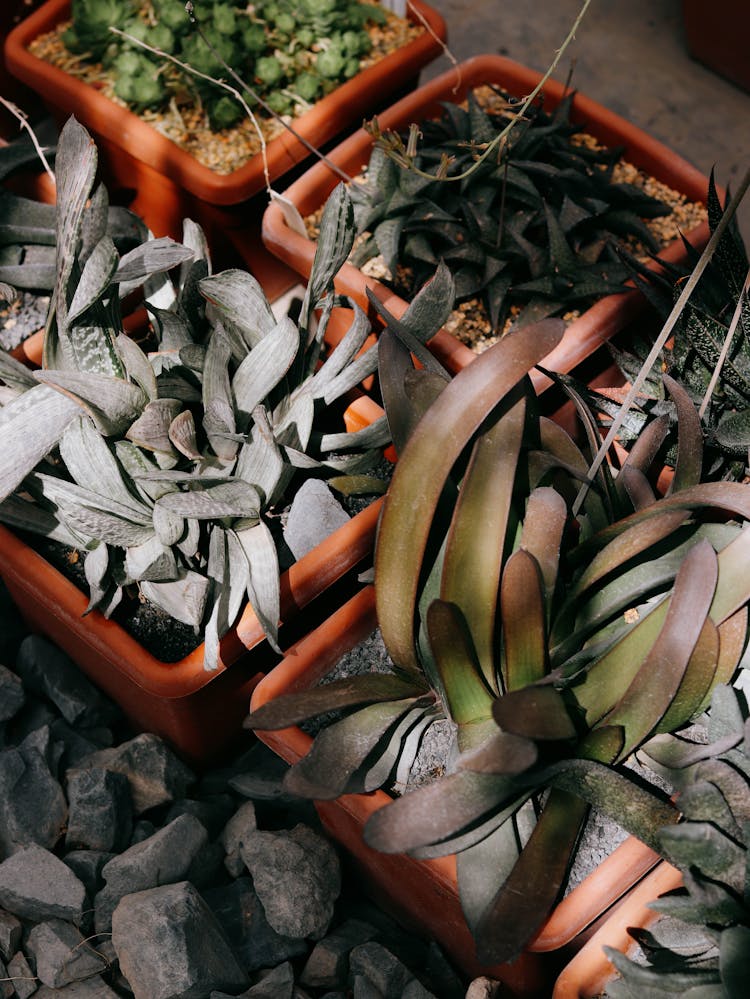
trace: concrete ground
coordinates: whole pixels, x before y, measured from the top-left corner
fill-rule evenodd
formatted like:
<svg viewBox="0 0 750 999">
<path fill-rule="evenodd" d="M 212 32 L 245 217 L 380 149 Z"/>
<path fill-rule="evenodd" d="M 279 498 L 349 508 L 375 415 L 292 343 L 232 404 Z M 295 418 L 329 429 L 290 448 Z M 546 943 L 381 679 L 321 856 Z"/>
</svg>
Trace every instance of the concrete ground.
<svg viewBox="0 0 750 999">
<path fill-rule="evenodd" d="M 691 59 L 685 43 L 680 0 L 592 0 L 576 35 L 560 62 L 555 77 L 565 80 L 573 62 L 573 86 L 658 138 L 706 173 L 715 165 L 717 182 L 734 189 L 750 165 L 750 95 Z M 513 3 L 502 0 L 428 0 L 447 21 L 449 49 L 459 61 L 474 55 L 495 53 L 507 56 L 543 72 L 565 39 L 581 7 L 581 0 L 535 0 Z M 750 242 L 750 194 L 740 207 L 740 222 L 746 242 Z M 423 82 L 451 67 L 445 55 L 422 72 Z"/>
</svg>

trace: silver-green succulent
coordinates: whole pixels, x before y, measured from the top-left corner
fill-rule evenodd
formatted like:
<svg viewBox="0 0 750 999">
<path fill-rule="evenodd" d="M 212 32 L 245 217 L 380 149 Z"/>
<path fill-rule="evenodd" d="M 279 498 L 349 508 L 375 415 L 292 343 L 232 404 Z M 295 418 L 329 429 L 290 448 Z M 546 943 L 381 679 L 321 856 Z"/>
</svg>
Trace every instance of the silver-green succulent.
<svg viewBox="0 0 750 999">
<path fill-rule="evenodd" d="M 107 229 L 107 194 L 95 181 L 97 151 L 86 130 L 71 118 L 62 132 L 57 157 L 58 208 L 55 225 L 56 263 L 41 370 L 32 371 L 7 354 L 0 354 L 0 519 L 15 528 L 42 534 L 84 552 L 91 607 L 110 615 L 130 584 L 173 617 L 204 631 L 206 668 L 218 665 L 219 643 L 248 597 L 272 644 L 276 642 L 279 613 L 279 564 L 268 515 L 286 494 L 295 475 L 359 475 L 379 459 L 389 434 L 384 418 L 359 433 L 331 433 L 327 409 L 377 368 L 377 346 L 361 351 L 371 330 L 363 312 L 355 307 L 350 328 L 338 346 L 326 354 L 324 336 L 334 305 L 333 278 L 350 251 L 353 229 L 351 207 L 343 187 L 332 196 L 325 214 L 319 249 L 298 320 L 276 319 L 257 280 L 239 269 L 212 274 L 202 231 L 186 221 L 182 244 L 149 236 L 121 257 Z M 122 332 L 121 302 L 140 288 L 153 326 L 153 344 L 146 350 Z"/>
</svg>

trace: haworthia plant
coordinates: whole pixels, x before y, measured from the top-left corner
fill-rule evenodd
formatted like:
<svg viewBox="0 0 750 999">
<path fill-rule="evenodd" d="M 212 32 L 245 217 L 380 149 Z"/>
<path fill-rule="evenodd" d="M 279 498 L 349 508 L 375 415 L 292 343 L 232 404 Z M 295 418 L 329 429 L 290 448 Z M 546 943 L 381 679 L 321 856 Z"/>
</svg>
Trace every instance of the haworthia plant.
<svg viewBox="0 0 750 999">
<path fill-rule="evenodd" d="M 449 382 L 401 323 L 392 320 L 380 343 L 381 388 L 399 458 L 381 518 L 376 550 L 375 581 L 379 625 L 395 666 L 391 687 L 356 678 L 314 692 L 288 695 L 252 714 L 251 726 L 277 728 L 331 708 L 346 708 L 344 719 L 327 727 L 287 778 L 289 789 L 321 798 L 384 786 L 411 767 L 423 729 L 438 717 L 455 723 L 458 760 L 449 775 L 399 798 L 369 819 L 364 838 L 374 848 L 426 858 L 457 853 L 460 898 L 482 962 L 513 960 L 538 929 L 559 893 L 590 804 L 652 846 L 661 827 L 677 821 L 678 811 L 658 786 L 638 784 L 623 764 L 636 749 L 658 732 L 676 730 L 705 708 L 714 684 L 731 679 L 744 649 L 750 586 L 743 563 L 750 551 L 750 491 L 739 483 L 699 483 L 701 436 L 696 415 L 680 424 L 680 463 L 671 495 L 656 498 L 645 474 L 663 428 L 652 429 L 618 473 L 603 464 L 576 517 L 571 509 L 599 442 L 595 419 L 578 395 L 571 393 L 584 427 L 582 446 L 541 413 L 527 375 L 563 336 L 563 322 L 545 319 L 531 330 L 510 333 Z M 669 387 L 686 413 L 690 403 L 678 384 Z M 425 366 L 416 370 L 408 356 L 413 348 Z"/>
<path fill-rule="evenodd" d="M 279 613 L 279 563 L 268 515 L 287 494 L 295 475 L 329 476 L 361 482 L 389 439 L 385 419 L 358 433 L 331 433 L 329 408 L 377 368 L 377 345 L 363 351 L 370 329 L 363 312 L 355 306 L 350 328 L 336 348 L 326 353 L 323 340 L 335 300 L 332 277 L 352 246 L 353 226 L 347 193 L 342 186 L 333 194 L 323 222 L 324 234 L 299 319 L 276 320 L 257 280 L 236 269 L 212 275 L 201 232 L 193 223 L 186 223 L 184 244 L 148 237 L 121 257 L 107 231 L 107 193 L 95 184 L 97 151 L 87 132 L 71 118 L 61 134 L 57 160 L 58 208 L 55 224 L 56 274 L 45 338 L 43 369 L 31 372 L 6 354 L 0 355 L 0 454 L 0 519 L 17 529 L 40 532 L 84 552 L 91 607 L 111 614 L 130 584 L 172 616 L 204 632 L 206 669 L 218 666 L 219 642 L 249 598 L 272 644 L 276 642 Z M 145 349 L 122 333 L 120 300 L 139 286 L 152 319 L 153 341 Z"/>
<path fill-rule="evenodd" d="M 501 145 L 499 156 L 487 158 L 459 183 L 428 177 L 444 161 L 446 176 L 462 174 L 507 125 L 515 111 L 513 100 L 496 88 L 501 110 L 484 110 L 472 91 L 466 108 L 447 102 L 439 119 L 423 121 L 417 127 L 422 138 L 417 148 L 372 126 L 376 141 L 364 184 L 353 188 L 358 231 L 371 234 L 355 252 L 358 265 L 381 253 L 394 279 L 408 281 L 407 294 L 422 284 L 441 260 L 450 267 L 455 280 L 457 301 L 482 298 L 492 330 L 501 330 L 509 316 L 517 328 L 542 318 L 585 307 L 601 296 L 623 290 L 627 270 L 613 249 L 618 241 L 632 236 L 654 250 L 657 246 L 644 220 L 669 213 L 669 207 L 630 184 L 613 182 L 612 172 L 622 150 L 593 147 L 576 139 L 582 128 L 570 122 L 572 91 L 551 114 L 538 102 Z"/>
<path fill-rule="evenodd" d="M 611 999 L 660 999 L 678 993 L 720 999 L 744 996 L 750 971 L 750 887 L 747 876 L 750 841 L 750 730 L 747 700 L 740 691 L 722 685 L 715 690 L 706 724 L 708 739 L 662 736 L 645 745 L 645 751 L 679 791 L 676 800 L 683 820 L 660 831 L 658 845 L 661 853 L 683 874 L 683 888 L 653 902 L 651 907 L 663 915 L 650 929 L 629 930 L 642 949 L 643 959 L 640 963 L 609 947 L 605 950 L 622 977 L 606 989 Z"/>
</svg>

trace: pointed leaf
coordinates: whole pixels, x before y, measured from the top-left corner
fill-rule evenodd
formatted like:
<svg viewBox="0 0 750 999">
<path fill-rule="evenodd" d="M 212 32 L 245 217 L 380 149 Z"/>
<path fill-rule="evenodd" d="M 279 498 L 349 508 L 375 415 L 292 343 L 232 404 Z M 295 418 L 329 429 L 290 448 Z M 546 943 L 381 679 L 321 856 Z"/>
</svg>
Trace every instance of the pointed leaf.
<svg viewBox="0 0 750 999">
<path fill-rule="evenodd" d="M 212 520 L 227 517 L 257 517 L 260 506 L 260 498 L 256 490 L 244 482 L 235 480 L 203 489 L 168 493 L 157 500 L 155 507 L 169 511 L 170 513 L 199 520 Z"/>
<path fill-rule="evenodd" d="M 546 617 L 542 575 L 540 568 L 533 555 L 521 547 L 509 557 L 503 570 L 500 595 L 504 650 L 504 684 L 507 691 L 516 691 L 540 680 L 546 675 L 548 667 L 547 653 Z"/>
<path fill-rule="evenodd" d="M 255 525 L 239 532 L 229 532 L 229 539 L 235 539 L 242 549 L 247 560 L 248 570 L 246 590 L 249 602 L 262 626 L 270 645 L 278 652 L 278 624 L 281 616 L 280 605 L 280 571 L 276 543 L 267 525 L 261 520 Z"/>
<path fill-rule="evenodd" d="M 179 580 L 168 582 L 160 582 L 144 581 L 139 585 L 144 596 L 162 609 L 174 619 L 197 628 L 202 622 L 207 602 L 209 582 L 206 577 L 192 571 L 187 571 Z"/>
<path fill-rule="evenodd" d="M 0 501 L 8 497 L 47 454 L 56 446 L 69 424 L 80 415 L 80 408 L 71 400 L 45 385 L 36 385 L 0 409 L 0 452 L 3 458 L 0 468 Z"/>
<path fill-rule="evenodd" d="M 117 338 L 117 347 L 125 367 L 126 375 L 141 388 L 149 401 L 155 400 L 157 396 L 157 385 L 154 371 L 147 357 L 135 340 L 124 334 L 119 334 Z"/>
<path fill-rule="evenodd" d="M 376 555 L 376 570 L 381 580 L 378 602 L 378 615 L 386 645 L 395 661 L 407 668 L 417 666 L 412 636 L 420 570 L 433 516 L 452 466 L 482 422 L 509 390 L 559 342 L 564 328 L 556 320 L 539 324 L 533 335 L 508 335 L 466 367 L 445 389 L 414 430 L 397 465 L 381 518 Z M 414 510 L 420 510 L 419 520 L 415 522 Z"/>
<path fill-rule="evenodd" d="M 626 734 L 623 757 L 644 741 L 657 726 L 676 694 L 709 612 L 717 581 L 717 555 L 708 542 L 699 542 L 688 553 L 677 575 L 663 627 L 628 690 L 605 719 L 606 725 L 622 725 Z"/>
<path fill-rule="evenodd" d="M 259 283 L 252 275 L 245 271 L 229 269 L 200 281 L 199 289 L 204 298 L 219 310 L 225 321 L 240 334 L 247 348 L 251 348 L 258 344 L 266 334 L 277 325 L 268 301 Z"/>
<path fill-rule="evenodd" d="M 511 781 L 501 776 L 460 771 L 413 791 L 376 812 L 367 822 L 364 829 L 364 839 L 369 846 L 384 853 L 404 853 L 439 842 L 472 824 L 499 808 L 506 799 L 516 798 Z"/>
<path fill-rule="evenodd" d="M 101 299 L 108 291 L 119 260 L 119 256 L 112 240 L 109 236 L 104 236 L 94 248 L 84 266 L 69 307 L 68 321 L 70 325 Z"/>
<path fill-rule="evenodd" d="M 559 894 L 588 806 L 580 799 L 561 791 L 553 790 L 535 827 L 517 862 L 476 927 L 477 954 L 480 961 L 490 963 L 510 961 L 517 957 L 539 928 Z"/>
<path fill-rule="evenodd" d="M 455 605 L 443 600 L 434 600 L 427 609 L 426 626 L 433 655 L 442 683 L 447 709 L 453 721 L 460 726 L 491 717 L 492 694 L 483 680 L 480 666 L 467 624 L 459 608 Z"/>
<path fill-rule="evenodd" d="M 241 427 L 246 427 L 253 409 L 267 398 L 269 394 L 282 380 L 288 371 L 299 349 L 299 331 L 296 325 L 287 317 L 271 330 L 266 335 L 251 351 L 239 366 L 232 380 L 232 387 Z"/>
<path fill-rule="evenodd" d="M 401 719 L 415 704 L 414 697 L 401 700 L 377 703 L 365 707 L 324 729 L 318 734 L 308 754 L 292 767 L 285 777 L 284 786 L 287 791 L 319 800 L 330 800 L 352 789 L 360 790 L 357 774 L 367 758 L 389 731 L 396 727 Z"/>
<path fill-rule="evenodd" d="M 383 701 L 395 701 L 424 694 L 425 690 L 410 682 L 390 674 L 366 674 L 357 676 L 341 678 L 308 690 L 282 695 L 253 711 L 246 720 L 245 726 L 254 730 L 278 730 L 297 724 L 326 713 Z"/>
<path fill-rule="evenodd" d="M 87 417 L 79 415 L 66 430 L 60 442 L 60 455 L 70 475 L 77 484 L 93 493 L 98 493 L 130 508 L 141 517 L 146 518 L 150 516 L 149 509 L 130 492 L 123 477 L 119 463 L 99 433 L 93 427 Z"/>
<path fill-rule="evenodd" d="M 517 465 L 525 426 L 526 400 L 522 390 L 515 389 L 508 395 L 507 408 L 500 419 L 475 442 L 468 467 L 463 480 L 448 534 L 441 583 L 441 599 L 459 605 L 467 622 L 486 683 L 490 689 L 497 690 L 499 664 L 495 660 L 497 599 Z"/>
</svg>

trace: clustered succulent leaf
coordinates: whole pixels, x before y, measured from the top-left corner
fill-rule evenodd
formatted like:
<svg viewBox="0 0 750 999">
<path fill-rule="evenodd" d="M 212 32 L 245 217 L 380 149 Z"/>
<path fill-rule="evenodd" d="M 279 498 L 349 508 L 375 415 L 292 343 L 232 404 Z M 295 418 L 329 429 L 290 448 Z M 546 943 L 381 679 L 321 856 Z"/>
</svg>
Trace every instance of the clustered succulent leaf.
<svg viewBox="0 0 750 999">
<path fill-rule="evenodd" d="M 518 326 L 588 305 L 598 297 L 622 290 L 628 272 L 614 250 L 615 241 L 632 236 L 650 248 L 657 248 L 644 220 L 670 213 L 669 207 L 630 184 L 613 182 L 612 171 L 623 150 L 599 148 L 575 141 L 582 128 L 570 122 L 572 92 L 549 114 L 540 103 L 510 132 L 497 157 L 489 157 L 460 182 L 430 179 L 403 167 L 413 165 L 425 173 L 456 174 L 463 173 L 509 123 L 514 101 L 501 93 L 508 103 L 503 111 L 484 110 L 474 92 L 469 92 L 467 109 L 447 102 L 440 118 L 419 123 L 420 145 L 391 134 L 381 135 L 373 122 L 376 144 L 368 167 L 366 183 L 354 190 L 357 230 L 370 233 L 355 257 L 358 264 L 380 253 L 391 273 L 419 288 L 442 260 L 453 272 L 458 302 L 481 296 L 493 331 L 502 329 L 512 310 L 521 309 L 513 323 Z"/>
<path fill-rule="evenodd" d="M 750 967 L 750 885 L 747 877 L 750 842 L 750 727 L 747 703 L 742 692 L 722 685 L 715 690 L 706 724 L 709 742 L 663 736 L 644 747 L 678 790 L 676 801 L 682 815 L 680 822 L 660 831 L 660 852 L 682 872 L 684 887 L 655 901 L 651 907 L 663 915 L 650 930 L 630 930 L 643 952 L 645 963 L 637 963 L 611 947 L 605 949 L 622 977 L 607 988 L 610 999 L 661 999 L 678 993 L 724 999 L 745 995 Z"/>
<path fill-rule="evenodd" d="M 0 519 L 16 528 L 40 533 L 84 552 L 91 607 L 110 615 L 122 598 L 124 588 L 137 586 L 142 594 L 177 619 L 204 631 L 206 668 L 218 665 L 220 640 L 248 598 L 272 643 L 276 642 L 279 613 L 279 569 L 276 543 L 269 516 L 297 475 L 357 477 L 379 459 L 388 434 L 384 419 L 355 434 L 331 432 L 330 407 L 377 367 L 377 345 L 362 352 L 370 326 L 359 308 L 338 347 L 323 357 L 323 339 L 334 304 L 333 278 L 350 249 L 353 236 L 352 208 L 343 189 L 329 203 L 321 245 L 298 320 L 276 319 L 256 279 L 238 269 L 211 274 L 203 235 L 196 225 L 186 221 L 184 243 L 146 237 L 122 257 L 107 230 L 107 192 L 95 183 L 96 149 L 85 129 L 71 118 L 62 132 L 57 157 L 56 275 L 45 336 L 43 369 L 32 372 L 6 353 L 0 354 Z M 153 343 L 148 351 L 122 332 L 121 302 L 140 287 L 153 324 Z"/>
<path fill-rule="evenodd" d="M 389 684 L 378 677 L 353 678 L 278 699 L 250 715 L 253 728 L 281 728 L 323 710 L 344 709 L 344 719 L 325 728 L 286 779 L 290 790 L 320 798 L 373 789 L 408 774 L 424 729 L 441 716 L 455 723 L 457 758 L 449 774 L 398 799 L 375 814 L 365 826 L 365 842 L 379 850 L 429 858 L 456 853 L 461 901 L 482 961 L 506 961 L 517 956 L 542 923 L 560 891 L 590 804 L 652 846 L 661 827 L 677 820 L 678 812 L 658 786 L 638 784 L 623 764 L 638 747 L 659 732 L 675 730 L 704 710 L 714 684 L 731 679 L 744 649 L 750 584 L 744 567 L 750 550 L 750 491 L 738 483 L 699 483 L 701 437 L 698 419 L 677 382 L 667 383 L 686 414 L 680 425 L 680 460 L 671 494 L 657 500 L 645 475 L 663 426 L 648 430 L 619 473 L 603 464 L 575 516 L 572 508 L 600 441 L 593 414 L 571 389 L 585 432 L 582 446 L 541 412 L 527 375 L 563 336 L 564 322 L 550 319 L 508 334 L 450 381 L 406 325 L 391 319 L 380 341 L 380 385 L 399 458 L 382 513 L 376 549 L 375 586 L 379 626 L 395 667 Z M 442 265 L 429 287 L 436 301 L 450 299 L 450 276 Z M 410 351 L 423 363 L 414 369 Z"/>
<path fill-rule="evenodd" d="M 181 0 L 154 0 L 150 5 L 138 0 L 72 0 L 72 26 L 62 38 L 68 49 L 100 61 L 115 74 L 115 93 L 135 109 L 161 108 L 184 87 L 198 95 L 215 130 L 231 127 L 243 116 L 243 107 L 223 89 L 188 74 L 178 74 L 154 55 L 132 42 L 111 34 L 110 26 L 183 61 L 196 70 L 215 79 L 226 79 L 228 65 L 257 92 L 277 114 L 292 114 L 306 108 L 359 70 L 361 59 L 369 53 L 372 44 L 366 26 L 384 21 L 385 13 L 379 5 L 351 0 L 262 0 L 244 8 L 227 3 L 195 0 L 193 14 L 201 31 L 197 31 Z M 253 97 L 246 91 L 246 103 L 253 105 Z"/>
<path fill-rule="evenodd" d="M 663 415 L 675 421 L 675 407 L 664 395 L 660 373 L 666 371 L 683 384 L 696 407 L 700 406 L 707 393 L 737 307 L 740 302 L 739 320 L 726 358 L 721 365 L 718 380 L 702 417 L 705 440 L 705 477 L 741 478 L 745 473 L 750 445 L 750 305 L 746 289 L 749 265 L 747 252 L 735 216 L 719 239 L 716 250 L 679 318 L 672 337 L 649 373 L 637 407 L 631 413 L 622 435 L 625 444 L 649 420 Z M 699 259 L 698 251 L 685 241 L 689 259 L 683 267 L 660 260 L 661 271 L 649 269 L 628 256 L 634 277 L 662 321 L 668 316 L 685 282 Z M 635 336 L 626 348 L 613 350 L 613 355 L 626 377 L 632 379 L 645 361 L 651 347 L 648 336 Z M 707 198 L 709 226 L 715 232 L 726 210 L 718 195 L 712 173 Z M 590 399 L 606 414 L 612 416 L 617 405 L 600 395 Z"/>
</svg>

